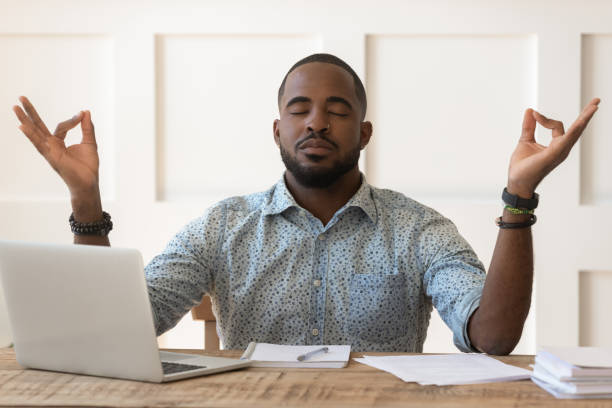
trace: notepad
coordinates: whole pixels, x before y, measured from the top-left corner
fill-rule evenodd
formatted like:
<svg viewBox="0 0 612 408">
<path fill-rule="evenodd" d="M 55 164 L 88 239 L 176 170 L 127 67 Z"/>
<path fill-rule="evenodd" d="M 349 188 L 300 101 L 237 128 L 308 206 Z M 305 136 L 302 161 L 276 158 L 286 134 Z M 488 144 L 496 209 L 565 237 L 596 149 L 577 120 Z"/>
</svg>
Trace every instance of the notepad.
<svg viewBox="0 0 612 408">
<path fill-rule="evenodd" d="M 350 354 L 351 345 L 323 345 L 303 346 L 283 345 L 264 343 L 259 343 L 251 342 L 240 359 L 252 361 L 251 367 L 285 367 L 308 368 L 341 368 L 347 365 Z M 322 348 L 327 347 L 328 353 L 318 353 L 304 361 L 298 361 L 297 357 Z"/>
</svg>

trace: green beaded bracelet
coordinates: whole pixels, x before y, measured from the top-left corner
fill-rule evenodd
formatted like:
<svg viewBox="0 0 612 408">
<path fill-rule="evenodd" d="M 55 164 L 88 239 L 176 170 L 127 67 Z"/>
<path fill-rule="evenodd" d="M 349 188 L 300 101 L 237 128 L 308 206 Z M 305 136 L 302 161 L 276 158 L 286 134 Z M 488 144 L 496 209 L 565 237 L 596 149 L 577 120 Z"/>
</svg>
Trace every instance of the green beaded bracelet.
<svg viewBox="0 0 612 408">
<path fill-rule="evenodd" d="M 534 214 L 534 210 L 530 209 L 516 208 L 509 205 L 505 205 L 507 206 L 503 207 L 511 213 L 517 215 L 530 215 Z"/>
</svg>

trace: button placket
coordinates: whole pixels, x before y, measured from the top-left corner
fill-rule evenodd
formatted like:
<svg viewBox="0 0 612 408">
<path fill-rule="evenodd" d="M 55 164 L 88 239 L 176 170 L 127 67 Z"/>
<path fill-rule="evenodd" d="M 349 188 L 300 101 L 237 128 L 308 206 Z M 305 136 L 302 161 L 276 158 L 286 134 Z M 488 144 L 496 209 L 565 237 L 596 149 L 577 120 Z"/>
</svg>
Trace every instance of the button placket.
<svg viewBox="0 0 612 408">
<path fill-rule="evenodd" d="M 329 243 L 327 235 L 322 233 L 314 236 L 315 260 L 315 266 L 312 272 L 311 307 L 311 314 L 309 335 L 311 344 L 319 344 L 322 340 L 322 332 L 324 324 L 325 310 L 325 290 L 323 277 L 325 276 L 328 265 L 328 247 Z"/>
</svg>

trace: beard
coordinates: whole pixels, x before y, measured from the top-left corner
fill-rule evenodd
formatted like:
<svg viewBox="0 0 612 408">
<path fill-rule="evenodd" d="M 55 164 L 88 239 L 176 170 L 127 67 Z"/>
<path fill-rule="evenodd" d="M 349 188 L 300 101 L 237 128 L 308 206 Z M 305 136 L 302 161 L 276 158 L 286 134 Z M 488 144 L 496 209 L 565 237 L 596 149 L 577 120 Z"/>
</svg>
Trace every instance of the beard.
<svg viewBox="0 0 612 408">
<path fill-rule="evenodd" d="M 359 145 L 349 151 L 338 160 L 335 160 L 331 168 L 313 168 L 300 164 L 297 160 L 295 156 L 292 156 L 280 143 L 280 152 L 282 160 L 286 168 L 295 178 L 298 183 L 304 187 L 311 188 L 328 188 L 345 174 L 356 167 L 357 167 L 361 149 Z M 319 161 L 323 159 L 319 156 L 310 155 L 309 158 L 313 161 Z"/>
</svg>

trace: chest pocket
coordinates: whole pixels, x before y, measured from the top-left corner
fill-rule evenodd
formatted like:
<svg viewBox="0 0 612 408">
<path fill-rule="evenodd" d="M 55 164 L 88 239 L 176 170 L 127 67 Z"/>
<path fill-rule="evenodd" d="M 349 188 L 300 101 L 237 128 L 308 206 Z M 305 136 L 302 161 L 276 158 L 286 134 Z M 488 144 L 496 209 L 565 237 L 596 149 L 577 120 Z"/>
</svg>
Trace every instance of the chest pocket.
<svg viewBox="0 0 612 408">
<path fill-rule="evenodd" d="M 407 320 L 406 311 L 407 303 L 405 291 L 405 276 L 401 274 L 390 275 L 380 274 L 355 274 L 351 276 L 350 287 L 350 299 L 348 325 L 348 331 L 350 336 L 370 342 L 379 343 L 385 343 L 406 334 L 407 328 Z"/>
</svg>

